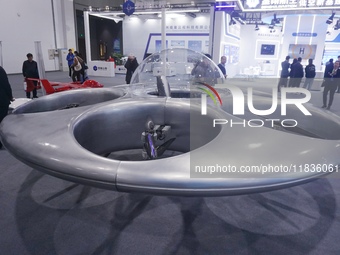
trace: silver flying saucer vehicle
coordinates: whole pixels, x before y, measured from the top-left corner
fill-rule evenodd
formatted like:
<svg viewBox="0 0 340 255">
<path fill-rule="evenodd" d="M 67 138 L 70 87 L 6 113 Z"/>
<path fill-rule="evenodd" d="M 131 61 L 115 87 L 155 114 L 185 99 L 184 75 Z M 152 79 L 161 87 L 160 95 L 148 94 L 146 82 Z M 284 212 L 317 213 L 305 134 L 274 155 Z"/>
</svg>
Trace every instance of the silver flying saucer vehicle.
<svg viewBox="0 0 340 255">
<path fill-rule="evenodd" d="M 26 103 L 18 107 L 2 121 L 0 131 L 1 141 L 11 154 L 21 161 L 35 169 L 60 178 L 92 186 L 126 192 L 141 192 L 158 195 L 211 196 L 221 196 L 266 191 L 301 184 L 337 170 L 340 162 L 340 118 L 327 113 L 308 104 L 306 97 L 289 99 L 285 98 L 286 102 L 276 94 L 249 91 L 253 108 L 249 106 L 246 91 L 229 81 L 225 82 L 222 74 L 214 63 L 202 54 L 186 49 L 175 49 L 163 51 L 150 56 L 142 62 L 134 74 L 130 85 L 123 85 L 110 88 L 75 90 L 49 95 Z"/>
</svg>

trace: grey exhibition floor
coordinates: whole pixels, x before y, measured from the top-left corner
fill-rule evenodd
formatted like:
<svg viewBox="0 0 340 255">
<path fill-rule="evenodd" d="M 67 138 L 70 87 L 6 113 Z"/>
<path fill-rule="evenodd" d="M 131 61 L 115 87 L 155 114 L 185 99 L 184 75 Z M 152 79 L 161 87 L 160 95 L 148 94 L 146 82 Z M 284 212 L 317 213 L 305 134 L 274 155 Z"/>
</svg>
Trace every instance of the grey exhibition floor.
<svg viewBox="0 0 340 255">
<path fill-rule="evenodd" d="M 300 255 L 309 254 L 336 255 L 340 254 L 340 173 L 334 173 L 324 178 L 295 187 L 263 193 L 226 197 L 209 197 L 195 198 L 154 196 L 142 194 L 128 194 L 94 188 L 62 180 L 39 172 L 25 165 L 10 155 L 7 150 L 1 149 L 0 157 L 0 254 L 33 255 L 62 254 L 68 255 L 79 254 L 236 254 L 265 254 Z M 9 75 L 15 98 L 24 97 L 21 75 Z M 107 87 L 125 83 L 123 75 L 112 78 L 95 78 Z M 69 81 L 67 73 L 52 72 L 47 74 L 47 78 L 56 81 Z M 322 92 L 313 90 L 311 103 L 321 107 Z M 340 115 L 340 94 L 336 94 L 332 112 Z M 260 82 L 265 90 L 267 82 Z"/>
</svg>

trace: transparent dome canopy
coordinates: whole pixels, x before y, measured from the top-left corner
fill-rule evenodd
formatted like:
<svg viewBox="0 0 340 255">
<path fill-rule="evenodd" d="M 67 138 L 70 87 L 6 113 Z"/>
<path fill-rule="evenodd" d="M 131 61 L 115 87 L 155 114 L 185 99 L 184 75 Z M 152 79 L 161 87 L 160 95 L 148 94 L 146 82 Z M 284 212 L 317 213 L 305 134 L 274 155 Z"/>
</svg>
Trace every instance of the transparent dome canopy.
<svg viewBox="0 0 340 255">
<path fill-rule="evenodd" d="M 187 49 L 181 48 L 176 48 L 174 49 L 167 49 L 151 55 L 144 60 L 140 64 L 134 73 L 130 84 L 133 88 L 138 90 L 138 86 L 142 86 L 149 91 L 157 91 L 161 76 L 163 83 L 167 83 L 171 92 L 178 90 L 189 90 L 192 85 L 203 83 L 213 86 L 224 81 L 224 76 L 216 64 L 208 57 L 201 53 Z"/>
</svg>

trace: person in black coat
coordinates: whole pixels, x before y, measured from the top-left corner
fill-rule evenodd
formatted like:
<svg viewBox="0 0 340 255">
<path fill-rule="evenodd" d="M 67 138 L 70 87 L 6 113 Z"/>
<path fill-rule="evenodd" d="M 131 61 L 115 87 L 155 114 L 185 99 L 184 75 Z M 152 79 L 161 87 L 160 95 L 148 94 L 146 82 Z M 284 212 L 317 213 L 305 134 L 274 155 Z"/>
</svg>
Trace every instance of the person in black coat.
<svg viewBox="0 0 340 255">
<path fill-rule="evenodd" d="M 295 65 L 298 61 L 297 58 L 294 58 L 292 64 L 291 63 L 290 67 L 289 78 L 290 76 L 288 87 L 294 87 L 294 80 L 295 82 L 294 77 L 294 68 L 297 66 Z"/>
<path fill-rule="evenodd" d="M 8 113 L 10 102 L 16 100 L 13 98 L 12 91 L 7 75 L 7 74 L 4 69 L 0 66 L 0 123 L 1 123 Z M 0 148 L 2 148 L 2 144 L 0 141 Z"/>
<path fill-rule="evenodd" d="M 136 57 L 131 54 L 130 56 L 129 54 L 127 61 L 124 66 L 127 69 L 126 73 L 126 77 L 125 79 L 127 84 L 130 84 L 131 79 L 134 72 L 137 68 L 138 67 L 138 63 Z"/>
<path fill-rule="evenodd" d="M 300 84 L 302 79 L 304 75 L 303 67 L 301 63 L 302 59 L 300 56 L 297 60 L 297 62 L 292 64 L 291 69 L 292 73 L 291 78 L 292 81 L 293 79 L 292 87 L 300 87 Z"/>
<path fill-rule="evenodd" d="M 334 67 L 333 59 L 331 58 L 326 64 L 324 75 L 324 78 L 330 78 L 329 73 L 332 72 L 332 71 Z"/>
<path fill-rule="evenodd" d="M 325 108 L 330 109 L 330 108 L 332 104 L 335 92 L 340 82 L 340 62 L 338 61 L 336 61 L 333 66 L 333 69 L 326 74 L 325 72 L 324 84 L 323 99 L 323 104 L 322 108 Z M 330 95 L 328 104 L 327 105 L 327 100 L 328 92 Z"/>
<path fill-rule="evenodd" d="M 36 63 L 33 59 L 33 55 L 30 53 L 29 53 L 25 56 L 27 56 L 27 60 L 23 62 L 22 72 L 24 77 L 27 78 L 34 78 L 39 79 L 38 67 L 37 62 Z M 36 87 L 33 91 L 33 98 L 37 98 L 37 92 Z M 26 90 L 26 97 L 29 98 L 30 98 L 30 92 L 27 92 Z M 35 87 L 37 86 L 37 82 L 35 81 L 33 82 Z"/>
<path fill-rule="evenodd" d="M 282 91 L 281 90 L 281 87 L 287 87 L 288 82 L 288 78 L 290 74 L 290 72 L 289 70 L 291 66 L 289 62 L 290 58 L 290 56 L 286 56 L 285 60 L 281 63 L 282 70 L 281 72 L 279 81 L 278 86 L 278 92 Z"/>
</svg>

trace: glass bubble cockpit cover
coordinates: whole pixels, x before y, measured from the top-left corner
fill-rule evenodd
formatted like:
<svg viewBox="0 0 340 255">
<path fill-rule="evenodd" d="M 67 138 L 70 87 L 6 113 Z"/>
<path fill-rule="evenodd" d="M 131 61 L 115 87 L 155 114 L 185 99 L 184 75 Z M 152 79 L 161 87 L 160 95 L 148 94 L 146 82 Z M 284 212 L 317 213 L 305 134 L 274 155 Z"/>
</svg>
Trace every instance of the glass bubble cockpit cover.
<svg viewBox="0 0 340 255">
<path fill-rule="evenodd" d="M 157 91 L 157 77 L 165 76 L 171 90 L 189 90 L 191 85 L 202 83 L 202 82 L 212 86 L 223 81 L 224 77 L 217 65 L 209 58 L 203 54 L 188 49 L 180 48 L 173 49 L 167 49 L 151 55 L 141 62 L 132 77 L 130 86 L 132 90 L 136 92 L 141 89 L 147 92 Z"/>
</svg>

